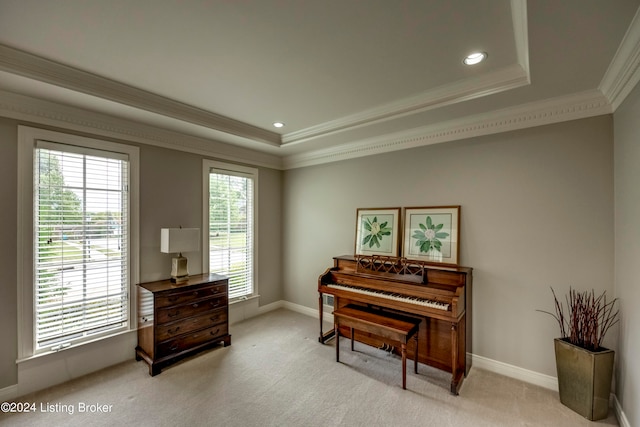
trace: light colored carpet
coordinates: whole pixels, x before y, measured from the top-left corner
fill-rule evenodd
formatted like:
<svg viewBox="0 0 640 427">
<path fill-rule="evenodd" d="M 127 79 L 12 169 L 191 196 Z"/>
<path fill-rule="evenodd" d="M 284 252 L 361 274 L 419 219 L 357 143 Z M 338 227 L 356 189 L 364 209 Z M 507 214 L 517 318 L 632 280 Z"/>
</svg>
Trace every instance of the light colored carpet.
<svg viewBox="0 0 640 427">
<path fill-rule="evenodd" d="M 145 363 L 131 361 L 19 399 L 37 404 L 39 413 L 0 415 L 0 425 L 15 426 L 316 426 L 517 426 L 573 426 L 618 425 L 612 410 L 608 419 L 594 424 L 561 405 L 555 392 L 475 368 L 470 371 L 458 397 L 449 394 L 450 374 L 419 364 L 419 375 L 414 374 L 412 363 L 408 363 L 407 390 L 401 388 L 401 362 L 398 356 L 358 343 L 354 352 L 350 351 L 348 338 L 341 338 L 341 363 L 335 363 L 335 343 L 319 344 L 317 319 L 282 309 L 231 326 L 232 346 L 212 349 L 167 368 L 158 376 L 150 377 Z M 82 403 L 111 405 L 108 413 L 78 413 Z M 64 411 L 40 413 L 41 405 L 56 405 Z"/>
</svg>

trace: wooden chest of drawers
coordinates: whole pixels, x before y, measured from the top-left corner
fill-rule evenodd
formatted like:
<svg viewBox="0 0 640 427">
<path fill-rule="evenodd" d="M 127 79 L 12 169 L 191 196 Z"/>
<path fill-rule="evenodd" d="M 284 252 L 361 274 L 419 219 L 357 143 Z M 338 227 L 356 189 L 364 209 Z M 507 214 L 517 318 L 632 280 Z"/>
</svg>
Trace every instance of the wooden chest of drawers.
<svg viewBox="0 0 640 427">
<path fill-rule="evenodd" d="M 145 360 L 149 365 L 149 373 L 153 376 L 158 374 L 163 367 L 181 358 L 222 342 L 225 347 L 231 344 L 231 336 L 228 332 L 228 279 L 220 274 L 206 274 L 190 276 L 187 282 L 179 284 L 167 280 L 138 284 L 138 345 L 136 349 L 136 360 Z"/>
</svg>

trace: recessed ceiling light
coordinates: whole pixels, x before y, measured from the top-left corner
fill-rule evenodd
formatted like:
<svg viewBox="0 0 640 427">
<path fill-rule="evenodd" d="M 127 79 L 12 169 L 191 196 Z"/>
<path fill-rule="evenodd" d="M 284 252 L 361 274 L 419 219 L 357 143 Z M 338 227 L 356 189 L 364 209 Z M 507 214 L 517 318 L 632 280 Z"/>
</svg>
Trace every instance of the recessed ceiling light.
<svg viewBox="0 0 640 427">
<path fill-rule="evenodd" d="M 273 126 L 277 128 L 281 128 L 284 127 L 284 123 L 280 122 L 275 122 L 274 121 Z"/>
<path fill-rule="evenodd" d="M 474 65 L 479 63 L 485 60 L 488 56 L 486 52 L 474 52 L 467 56 L 463 61 L 464 64 L 469 65 Z"/>
</svg>

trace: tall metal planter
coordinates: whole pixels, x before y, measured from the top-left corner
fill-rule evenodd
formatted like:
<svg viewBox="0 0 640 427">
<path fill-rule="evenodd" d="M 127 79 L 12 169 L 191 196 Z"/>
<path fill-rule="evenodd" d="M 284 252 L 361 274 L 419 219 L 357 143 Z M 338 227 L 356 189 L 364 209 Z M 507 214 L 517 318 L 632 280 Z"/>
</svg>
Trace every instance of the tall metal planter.
<svg viewBox="0 0 640 427">
<path fill-rule="evenodd" d="M 560 402 L 579 414 L 592 421 L 607 418 L 609 409 L 609 401 L 615 352 L 606 348 L 596 352 L 587 350 L 570 343 L 564 338 L 554 338 Z"/>
</svg>

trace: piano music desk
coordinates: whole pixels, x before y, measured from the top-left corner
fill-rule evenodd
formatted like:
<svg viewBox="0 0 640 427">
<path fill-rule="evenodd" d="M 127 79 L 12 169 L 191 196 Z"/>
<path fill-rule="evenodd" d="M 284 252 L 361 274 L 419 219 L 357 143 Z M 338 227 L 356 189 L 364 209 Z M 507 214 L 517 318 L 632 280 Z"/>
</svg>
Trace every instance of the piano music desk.
<svg viewBox="0 0 640 427">
<path fill-rule="evenodd" d="M 415 341 L 415 348 L 418 349 L 418 331 L 421 320 L 414 318 L 397 314 L 374 309 L 369 309 L 361 306 L 351 305 L 347 305 L 333 311 L 335 328 L 336 346 L 336 361 L 339 362 L 339 340 L 340 336 L 339 327 L 342 325 L 350 328 L 351 350 L 354 351 L 354 330 L 371 333 L 384 339 L 399 342 L 401 346 L 402 366 L 402 387 L 406 390 L 406 367 L 407 345 L 408 340 L 413 337 Z M 418 363 L 417 350 L 414 358 L 414 370 L 417 374 Z"/>
</svg>

